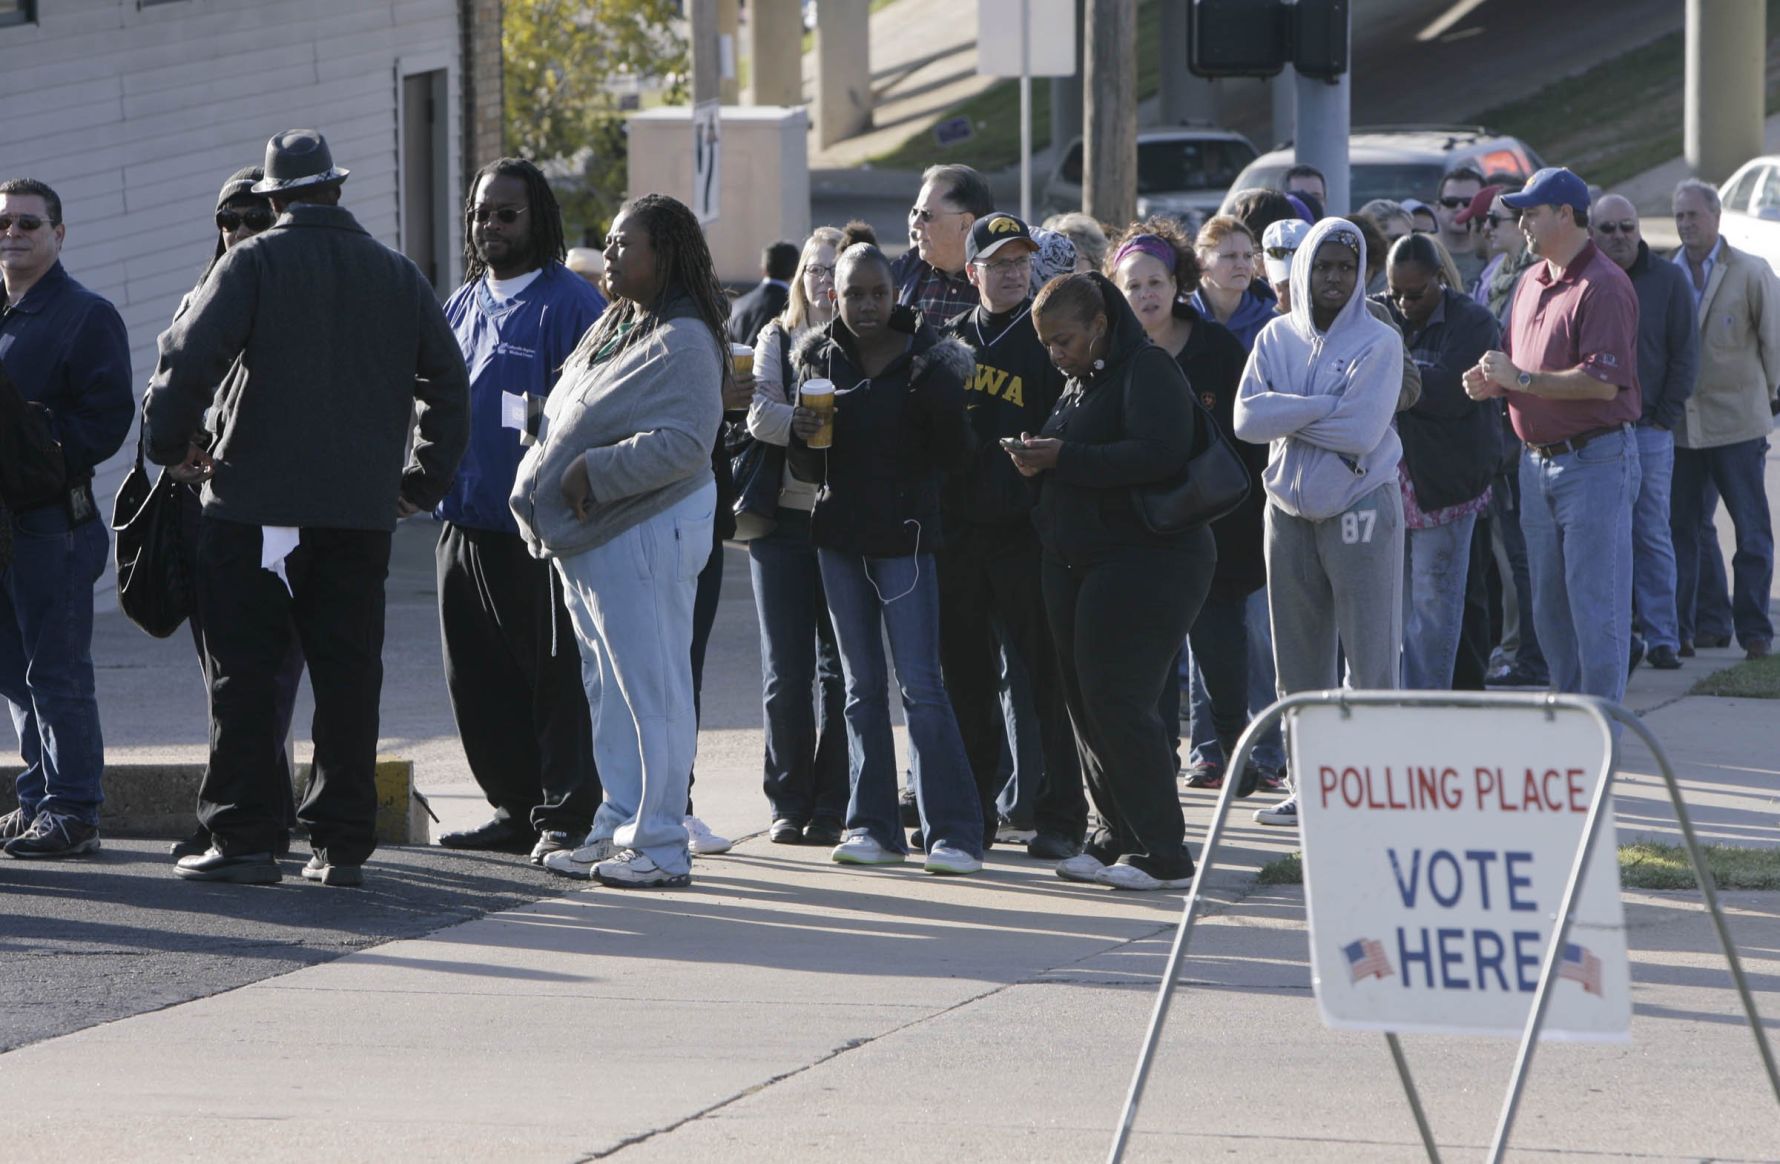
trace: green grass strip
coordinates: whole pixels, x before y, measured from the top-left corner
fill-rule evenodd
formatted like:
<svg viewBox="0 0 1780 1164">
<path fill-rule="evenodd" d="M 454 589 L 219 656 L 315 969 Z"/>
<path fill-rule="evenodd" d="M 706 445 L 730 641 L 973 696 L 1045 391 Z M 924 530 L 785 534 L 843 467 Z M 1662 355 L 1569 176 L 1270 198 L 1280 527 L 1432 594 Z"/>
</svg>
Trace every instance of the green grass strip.
<svg viewBox="0 0 1780 1164">
<path fill-rule="evenodd" d="M 1689 694 L 1698 695 L 1760 699 L 1780 699 L 1780 656 L 1770 656 L 1764 659 L 1744 661 L 1706 676 L 1694 685 Z"/>
</svg>

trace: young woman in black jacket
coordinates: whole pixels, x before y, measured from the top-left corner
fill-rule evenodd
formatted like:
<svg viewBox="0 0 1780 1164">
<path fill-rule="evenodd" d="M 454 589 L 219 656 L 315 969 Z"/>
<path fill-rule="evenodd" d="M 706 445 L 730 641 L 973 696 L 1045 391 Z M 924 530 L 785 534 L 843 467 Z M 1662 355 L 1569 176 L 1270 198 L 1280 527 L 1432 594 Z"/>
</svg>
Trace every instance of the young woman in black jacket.
<svg viewBox="0 0 1780 1164">
<path fill-rule="evenodd" d="M 980 870 L 984 829 L 976 788 L 940 671 L 938 596 L 934 552 L 940 545 L 940 473 L 963 467 L 973 446 L 964 416 L 963 385 L 973 366 L 969 350 L 955 339 L 943 339 L 906 309 L 896 307 L 889 262 L 876 247 L 859 243 L 841 254 L 835 276 L 838 319 L 805 335 L 792 354 L 799 385 L 821 378 L 833 383 L 832 446 L 814 450 L 806 443 L 820 428 L 817 414 L 801 406 L 794 411 L 787 457 L 795 475 L 818 485 L 810 526 L 845 677 L 851 787 L 846 838 L 831 853 L 836 862 L 860 865 L 901 864 L 908 852 L 899 817 L 883 643 L 887 633 L 909 728 L 916 798 L 930 873 L 961 874 Z"/>
<path fill-rule="evenodd" d="M 1172 535 L 1152 534 L 1138 516 L 1134 493 L 1177 477 L 1194 447 L 1197 425 L 1186 379 L 1171 355 L 1151 343 L 1118 288 L 1099 274 L 1083 273 L 1052 280 L 1034 302 L 1035 325 L 1054 363 L 1070 377 L 1068 387 L 1040 434 L 1009 451 L 1022 473 L 1040 479 L 1035 521 L 1045 550 L 1043 592 L 1063 674 L 1066 701 L 1080 742 L 1085 776 L 1102 821 L 1081 855 L 1058 864 L 1058 876 L 1127 890 L 1186 887 L 1194 871 L 1174 780 L 1175 765 L 1156 705 L 1180 647 L 1210 588 L 1217 560 L 1213 534 L 1203 527 Z"/>
</svg>

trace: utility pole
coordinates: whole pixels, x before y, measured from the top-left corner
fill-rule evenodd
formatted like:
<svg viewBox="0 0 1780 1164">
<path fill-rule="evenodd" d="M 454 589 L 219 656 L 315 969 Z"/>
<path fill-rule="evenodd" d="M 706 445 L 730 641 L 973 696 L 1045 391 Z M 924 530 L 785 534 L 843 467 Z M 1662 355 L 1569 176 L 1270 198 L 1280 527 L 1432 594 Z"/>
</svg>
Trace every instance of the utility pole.
<svg viewBox="0 0 1780 1164">
<path fill-rule="evenodd" d="M 718 9 L 718 0 L 689 0 L 687 6 L 690 30 L 690 49 L 692 80 L 692 102 L 695 106 L 702 102 L 719 100 L 721 79 Z"/>
<path fill-rule="evenodd" d="M 1087 0 L 1084 101 L 1085 140 L 1083 198 L 1086 214 L 1118 228 L 1136 218 L 1136 5 L 1129 0 Z"/>
<path fill-rule="evenodd" d="M 1084 103 L 1084 35 L 1083 6 L 1086 0 L 1074 0 L 1075 70 L 1072 76 L 1054 77 L 1050 80 L 1051 106 L 1051 145 L 1060 161 L 1063 152 L 1076 138 L 1082 135 L 1082 118 Z"/>
</svg>

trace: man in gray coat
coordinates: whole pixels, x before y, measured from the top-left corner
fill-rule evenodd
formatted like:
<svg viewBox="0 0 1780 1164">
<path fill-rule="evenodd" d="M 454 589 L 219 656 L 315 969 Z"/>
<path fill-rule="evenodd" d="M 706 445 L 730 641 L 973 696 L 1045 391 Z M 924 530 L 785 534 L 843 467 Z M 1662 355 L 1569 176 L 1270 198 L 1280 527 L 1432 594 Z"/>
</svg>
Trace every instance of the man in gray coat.
<svg viewBox="0 0 1780 1164">
<path fill-rule="evenodd" d="M 205 481 L 196 596 L 211 650 L 211 754 L 200 794 L 199 819 L 214 839 L 208 853 L 180 859 L 175 872 L 185 879 L 272 884 L 282 876 L 271 850 L 284 830 L 282 745 L 275 726 L 274 677 L 294 631 L 308 660 L 315 703 L 313 777 L 298 815 L 315 848 L 302 876 L 329 885 L 361 885 L 363 863 L 374 848 L 375 786 L 385 595 L 391 536 L 398 517 L 433 508 L 444 495 L 468 439 L 468 380 L 463 358 L 432 287 L 412 262 L 373 239 L 338 202 L 347 171 L 334 166 L 325 141 L 314 130 L 290 130 L 268 143 L 264 178 L 252 191 L 268 196 L 279 219 L 269 230 L 228 250 L 185 312 L 159 340 L 160 360 L 145 403 L 149 456 L 181 481 Z M 203 414 L 214 404 L 214 444 L 200 448 Z M 407 452 L 417 401 L 418 435 Z"/>
</svg>

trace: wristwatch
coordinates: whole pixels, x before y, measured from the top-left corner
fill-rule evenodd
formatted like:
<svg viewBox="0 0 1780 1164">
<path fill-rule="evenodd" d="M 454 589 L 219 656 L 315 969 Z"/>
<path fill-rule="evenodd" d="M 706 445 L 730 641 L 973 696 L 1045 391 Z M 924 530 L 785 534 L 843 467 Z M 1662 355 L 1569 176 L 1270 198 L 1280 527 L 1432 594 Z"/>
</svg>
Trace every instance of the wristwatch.
<svg viewBox="0 0 1780 1164">
<path fill-rule="evenodd" d="M 1517 383 L 1520 390 L 1525 391 L 1529 389 L 1532 381 L 1532 373 L 1523 370 L 1518 373 L 1517 379 Z"/>
</svg>

